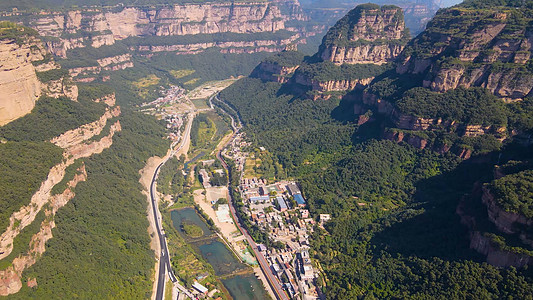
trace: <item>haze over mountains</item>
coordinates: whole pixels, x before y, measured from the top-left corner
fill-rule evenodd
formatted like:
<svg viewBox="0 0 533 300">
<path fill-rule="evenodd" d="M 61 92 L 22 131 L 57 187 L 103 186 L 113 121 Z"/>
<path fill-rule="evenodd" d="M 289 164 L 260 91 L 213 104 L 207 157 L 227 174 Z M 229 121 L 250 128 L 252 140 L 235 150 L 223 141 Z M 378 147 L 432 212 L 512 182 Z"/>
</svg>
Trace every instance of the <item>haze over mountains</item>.
<svg viewBox="0 0 533 300">
<path fill-rule="evenodd" d="M 197 176 L 200 165 L 219 181 L 228 183 L 239 223 L 271 253 L 299 245 L 307 250 L 317 277 L 313 280 L 325 299 L 483 298 L 496 299 L 533 299 L 533 1 L 469 0 L 446 9 L 454 3 L 405 1 L 365 3 L 355 1 L 287 0 L 263 1 L 114 1 L 34 1 L 5 1 L 0 4 L 0 195 L 0 295 L 13 299 L 144 299 L 153 297 L 160 255 L 154 247 L 146 199 L 139 177 L 167 152 L 173 138 L 189 131 L 192 146 L 187 157 L 172 158 L 157 183 L 161 194 L 160 210 L 168 241 L 171 268 L 181 284 L 192 291 L 195 281 L 207 285 L 215 297 L 231 298 L 226 283 L 188 239 L 180 238 L 170 211 L 188 206 L 202 212 L 193 199 L 205 190 Z M 234 137 L 230 132 L 238 119 L 242 124 L 239 151 L 253 153 L 255 159 L 244 159 L 242 176 L 252 173 L 270 183 L 286 180 L 297 181 L 310 217 L 305 246 L 299 239 L 286 244 L 273 224 L 262 228 L 245 213 L 251 206 L 239 194 L 238 158 L 224 166 L 215 153 Z M 188 91 L 205 92 L 218 85 L 226 87 L 225 79 L 235 81 L 214 99 L 189 99 Z M 288 221 L 275 221 L 278 227 L 300 226 L 298 210 L 286 212 Z M 291 275 L 284 279 L 288 285 L 300 272 L 284 266 Z M 287 296 L 291 289 L 283 284 Z"/>
</svg>

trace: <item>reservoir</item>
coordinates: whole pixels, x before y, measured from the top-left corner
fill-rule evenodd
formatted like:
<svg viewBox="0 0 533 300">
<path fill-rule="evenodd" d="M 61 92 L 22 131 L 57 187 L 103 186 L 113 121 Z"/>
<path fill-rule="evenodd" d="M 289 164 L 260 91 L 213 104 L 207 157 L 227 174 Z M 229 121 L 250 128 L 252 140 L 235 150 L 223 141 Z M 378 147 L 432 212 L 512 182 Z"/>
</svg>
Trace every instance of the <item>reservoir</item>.
<svg viewBox="0 0 533 300">
<path fill-rule="evenodd" d="M 207 225 L 196 212 L 194 208 L 186 208 L 178 210 L 171 211 L 171 216 L 173 225 L 180 233 L 202 256 L 213 268 L 217 277 L 219 277 L 233 299 L 237 300 L 260 299 L 267 299 L 268 296 L 261 283 L 251 271 L 250 267 L 240 262 L 226 245 L 209 229 Z M 192 242 L 181 229 L 181 225 L 184 221 L 193 223 L 201 228 L 204 233 L 203 238 L 196 242 Z M 250 274 L 231 276 L 235 272 L 244 272 L 250 269 Z M 207 238 L 212 235 L 214 238 Z"/>
</svg>

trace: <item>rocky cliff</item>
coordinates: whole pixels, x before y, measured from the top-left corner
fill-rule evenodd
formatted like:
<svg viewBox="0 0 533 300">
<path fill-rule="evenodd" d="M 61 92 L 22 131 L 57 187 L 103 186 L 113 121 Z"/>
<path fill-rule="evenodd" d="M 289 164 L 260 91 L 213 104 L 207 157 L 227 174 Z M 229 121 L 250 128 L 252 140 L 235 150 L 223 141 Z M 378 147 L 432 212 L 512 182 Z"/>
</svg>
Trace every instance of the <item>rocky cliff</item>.
<svg viewBox="0 0 533 300">
<path fill-rule="evenodd" d="M 455 143 L 460 148 L 473 153 L 466 153 L 465 158 L 475 153 L 472 147 L 477 147 L 481 144 L 489 145 L 488 140 L 493 146 L 509 137 L 506 118 L 507 112 L 504 102 L 519 101 L 533 94 L 533 72 L 531 60 L 531 49 L 533 34 L 531 30 L 532 12 L 530 6 L 524 6 L 516 1 L 510 1 L 493 5 L 487 5 L 477 0 L 471 0 L 451 8 L 441 10 L 428 25 L 426 30 L 407 44 L 395 61 L 395 70 L 383 75 L 371 84 L 355 102 L 355 111 L 364 113 L 369 109 L 387 116 L 397 129 L 416 131 L 434 131 L 439 133 L 443 141 L 450 146 Z"/>
<path fill-rule="evenodd" d="M 328 32 L 324 38 L 317 55 L 323 60 L 328 60 L 338 65 L 345 63 L 352 64 L 383 64 L 392 61 L 402 50 L 409 38 L 408 30 L 406 30 L 402 11 L 399 7 L 391 6 L 381 6 L 370 4 L 365 4 L 358 6 L 335 24 Z"/>
<path fill-rule="evenodd" d="M 112 45 L 117 41 L 132 37 L 161 36 L 177 36 L 224 33 L 228 32 L 246 34 L 262 32 L 274 32 L 288 28 L 286 24 L 288 20 L 306 20 L 297 0 L 278 0 L 276 1 L 239 2 L 228 1 L 197 4 L 193 3 L 162 6 L 152 8 L 131 6 L 119 6 L 111 8 L 95 7 L 63 11 L 44 11 L 29 15 L 26 24 L 38 30 L 42 36 L 56 37 L 46 44 L 55 55 L 65 57 L 69 49 L 84 47 L 88 45 L 98 48 L 104 45 Z"/>
<path fill-rule="evenodd" d="M 43 94 L 53 97 L 66 96 L 76 101 L 78 95 L 77 86 L 70 83 L 68 77 L 50 57 L 41 41 L 33 30 L 9 23 L 4 23 L 5 28 L 0 28 L 0 126 L 5 124 L 29 113 L 33 108 L 38 98 Z"/>
<path fill-rule="evenodd" d="M 37 40 L 33 38 L 28 43 L 18 44 L 12 39 L 6 39 L 0 40 L 0 125 L 3 125 L 28 113 L 34 108 L 35 102 L 41 94 L 41 84 L 37 77 L 35 68 L 32 62 L 36 61 L 43 60 L 45 53 L 44 49 L 40 48 Z"/>
<path fill-rule="evenodd" d="M 461 218 L 461 222 L 469 228 L 470 247 L 486 257 L 487 262 L 498 267 L 506 267 L 513 266 L 519 268 L 529 265 L 533 265 L 533 237 L 531 233 L 533 229 L 533 220 L 530 208 L 531 198 L 528 192 L 533 181 L 530 161 L 509 161 L 500 166 L 495 166 L 493 174 L 494 180 L 486 184 L 476 183 L 471 193 L 463 197 L 456 211 Z"/>
<path fill-rule="evenodd" d="M 476 86 L 487 88 L 494 94 L 506 100 L 519 100 L 531 94 L 533 87 L 533 70 L 531 66 L 533 35 L 532 27 L 528 25 L 533 19 L 530 12 L 531 8 L 521 7 L 519 3 L 510 1 L 507 7 L 492 7 L 481 10 L 473 7 L 468 3 L 439 12 L 428 25 L 426 30 L 409 44 L 400 56 L 399 63 L 396 70 L 400 74 L 421 74 L 423 78 L 422 85 L 434 91 L 443 92 L 460 87 L 466 88 Z"/>
</svg>

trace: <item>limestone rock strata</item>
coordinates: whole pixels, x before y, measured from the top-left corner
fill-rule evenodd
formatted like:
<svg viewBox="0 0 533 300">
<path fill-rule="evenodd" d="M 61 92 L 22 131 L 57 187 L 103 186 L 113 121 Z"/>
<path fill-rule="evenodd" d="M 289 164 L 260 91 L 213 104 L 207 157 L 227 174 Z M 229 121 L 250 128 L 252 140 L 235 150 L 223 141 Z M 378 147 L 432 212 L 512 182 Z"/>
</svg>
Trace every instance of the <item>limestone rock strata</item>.
<svg viewBox="0 0 533 300">
<path fill-rule="evenodd" d="M 38 30 L 41 35 L 57 37 L 60 41 L 47 43 L 53 53 L 64 58 L 67 50 L 82 47 L 87 42 L 96 48 L 105 45 L 112 45 L 117 40 L 121 40 L 128 37 L 147 36 L 176 36 L 196 34 L 209 34 L 229 32 L 242 33 L 273 32 L 287 28 L 285 24 L 288 20 L 305 20 L 304 16 L 297 0 L 279 0 L 275 1 L 241 2 L 231 2 L 175 5 L 149 9 L 138 7 L 118 7 L 110 9 L 100 8 L 95 8 L 62 12 L 42 12 L 31 17 L 28 25 Z M 81 31 L 89 33 L 81 37 L 78 35 Z"/>
<path fill-rule="evenodd" d="M 2 40 L 0 43 L 0 126 L 10 122 L 30 112 L 41 94 L 41 84 L 38 79 L 32 62 L 36 61 L 43 60 L 45 53 L 44 49 L 38 47 L 37 41 L 20 45 L 11 40 Z"/>
<path fill-rule="evenodd" d="M 356 47 L 346 47 L 330 46 L 326 51 L 322 52 L 321 58 L 324 60 L 328 60 L 338 65 L 345 63 L 348 64 L 367 64 L 371 63 L 380 65 L 388 62 L 398 56 L 403 48 L 403 45 L 364 45 Z"/>
<path fill-rule="evenodd" d="M 488 188 L 484 187 L 483 189 L 482 202 L 487 206 L 488 216 L 491 222 L 493 222 L 500 231 L 509 234 L 513 234 L 520 233 L 520 228 L 528 228 L 533 229 L 533 219 L 529 219 L 523 215 L 516 213 L 506 211 L 501 208 L 494 200 L 494 196 Z M 528 243 L 533 243 L 533 241 L 529 240 Z"/>
<path fill-rule="evenodd" d="M 357 79 L 331 80 L 322 81 L 310 79 L 299 73 L 294 76 L 294 81 L 299 84 L 310 87 L 314 91 L 321 93 L 335 91 L 349 91 L 358 88 L 362 89 L 370 83 L 373 79 L 373 77 L 369 78 Z"/>
<path fill-rule="evenodd" d="M 38 98 L 43 94 L 56 98 L 64 96 L 76 101 L 78 96 L 78 87 L 71 82 L 70 78 L 63 77 L 56 80 L 51 80 L 47 82 L 40 82 L 36 72 L 45 72 L 60 68 L 60 66 L 49 57 L 42 42 L 37 37 L 26 37 L 23 42 L 8 39 L 0 40 L 0 126 L 8 123 L 27 114 L 33 109 Z"/>
<path fill-rule="evenodd" d="M 178 54 L 184 54 L 197 53 L 215 47 L 223 49 L 238 48 L 245 48 L 252 47 L 250 48 L 267 47 L 281 47 L 283 48 L 293 43 L 299 37 L 297 34 L 287 39 L 279 40 L 266 40 L 244 41 L 220 42 L 212 42 L 188 44 L 164 45 L 144 45 L 136 47 L 135 50 L 143 52 L 175 52 Z"/>
<path fill-rule="evenodd" d="M 428 28 L 412 42 L 400 56 L 399 63 L 396 70 L 398 74 L 419 74 L 424 75 L 423 86 L 429 88 L 434 91 L 443 92 L 460 87 L 467 88 L 477 86 L 487 88 L 494 94 L 508 101 L 520 100 L 533 93 L 533 72 L 526 66 L 532 58 L 533 31 L 530 26 L 524 25 L 533 21 L 529 15 L 525 14 L 519 17 L 513 16 L 514 12 L 510 10 L 493 9 L 479 10 L 454 7 L 441 12 L 428 24 Z"/>
<path fill-rule="evenodd" d="M 519 253 L 515 253 L 510 251 L 503 250 L 499 248 L 491 241 L 490 237 L 484 236 L 480 231 L 475 231 L 471 233 L 471 237 L 470 248 L 475 250 L 481 254 L 486 255 L 486 259 L 489 264 L 499 267 L 508 267 L 513 266 L 519 268 L 529 265 L 533 264 L 533 257 L 526 254 Z"/>
<path fill-rule="evenodd" d="M 398 56 L 406 44 L 408 37 L 402 11 L 399 7 L 391 6 L 386 6 L 380 7 L 376 5 L 368 4 L 358 6 L 339 21 L 327 33 L 317 55 L 324 61 L 330 61 L 338 65 L 345 64 L 364 64 L 368 63 L 379 64 L 383 64 L 391 61 Z"/>
</svg>

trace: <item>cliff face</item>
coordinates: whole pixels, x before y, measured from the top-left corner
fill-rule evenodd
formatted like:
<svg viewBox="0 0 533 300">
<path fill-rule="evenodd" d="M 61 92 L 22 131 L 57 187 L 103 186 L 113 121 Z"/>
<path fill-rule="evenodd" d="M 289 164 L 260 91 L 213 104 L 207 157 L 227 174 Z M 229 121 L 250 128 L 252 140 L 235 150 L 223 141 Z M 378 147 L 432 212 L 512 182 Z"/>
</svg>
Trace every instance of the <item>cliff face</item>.
<svg viewBox="0 0 533 300">
<path fill-rule="evenodd" d="M 358 6 L 335 24 L 327 33 L 319 50 L 318 55 L 322 60 L 328 60 L 338 65 L 345 63 L 352 64 L 363 64 L 368 63 L 379 64 L 383 64 L 393 60 L 401 51 L 406 43 L 408 38 L 408 31 L 406 31 L 402 10 L 398 7 L 392 6 L 380 6 L 369 4 Z"/>
<path fill-rule="evenodd" d="M 531 168 L 531 162 L 525 161 L 508 161 L 507 163 L 495 167 L 493 175 L 494 179 L 491 183 L 476 183 L 471 193 L 463 197 L 456 210 L 457 214 L 461 217 L 461 222 L 469 229 L 470 243 L 470 248 L 485 256 L 488 263 L 498 267 L 508 267 L 513 266 L 519 268 L 529 265 L 533 265 L 533 238 L 531 234 L 533 227 L 533 221 L 527 211 L 528 207 L 527 203 L 523 206 L 519 206 L 522 210 L 512 211 L 504 205 L 516 206 L 515 199 L 512 195 L 520 195 L 519 198 L 525 198 L 527 187 L 521 185 L 524 181 L 517 182 L 510 180 L 513 184 L 506 186 L 504 198 L 499 194 L 496 182 L 502 180 L 509 180 L 509 176 L 520 178 L 515 175 Z M 521 179 L 531 183 L 531 178 L 526 177 Z"/>
<path fill-rule="evenodd" d="M 471 233 L 471 237 L 470 248 L 475 250 L 481 254 L 486 255 L 486 259 L 489 264 L 499 267 L 508 267 L 513 266 L 519 268 L 521 268 L 527 265 L 533 264 L 533 257 L 526 254 L 519 253 L 515 253 L 511 251 L 503 250 L 496 245 L 490 237 L 484 235 L 478 231 L 474 231 L 476 232 Z"/>
<path fill-rule="evenodd" d="M 43 210 L 46 216 L 45 220 L 40 225 L 40 230 L 32 236 L 27 252 L 19 255 L 13 259 L 12 265 L 0 271 L 0 296 L 5 296 L 16 293 L 22 288 L 21 276 L 24 270 L 32 266 L 46 250 L 45 243 L 53 237 L 53 229 L 55 225 L 55 215 L 59 209 L 68 203 L 75 195 L 74 189 L 78 183 L 87 180 L 85 165 L 81 164 L 73 178 L 68 182 L 67 187 L 61 194 L 52 195 L 53 188 L 63 180 L 66 175 L 67 168 L 81 158 L 86 158 L 100 153 L 112 145 L 114 135 L 122 129 L 118 120 L 109 126 L 109 133 L 98 140 L 91 140 L 100 134 L 110 120 L 121 115 L 120 107 L 115 105 L 115 95 L 111 94 L 95 101 L 105 102 L 108 106 L 103 116 L 98 120 L 66 132 L 49 141 L 64 149 L 63 156 L 63 161 L 51 168 L 46 179 L 31 199 L 30 204 L 22 207 L 10 216 L 10 223 L 7 229 L 0 234 L 0 259 L 5 258 L 12 253 L 14 241 L 24 228 L 33 223 L 38 213 Z M 38 283 L 33 278 L 27 285 L 34 285 Z"/>
<path fill-rule="evenodd" d="M 484 187 L 483 189 L 482 202 L 487 206 L 488 216 L 491 222 L 493 222 L 500 231 L 509 234 L 513 234 L 520 233 L 521 229 L 526 228 L 533 228 L 533 219 L 529 219 L 525 216 L 520 214 L 506 211 L 499 206 L 495 201 L 494 196 L 488 188 Z M 527 242 L 533 244 L 533 240 L 530 240 Z"/>
<path fill-rule="evenodd" d="M 59 66 L 50 57 L 41 41 L 31 29 L 11 24 L 10 35 L 2 36 L 0 29 L 0 126 L 10 122 L 29 113 L 34 107 L 37 100 L 42 94 L 57 98 L 61 96 L 65 96 L 75 101 L 77 100 L 78 92 L 77 86 L 71 83 L 69 77 L 60 73 Z M 39 74 L 44 75 L 40 79 Z"/>
<path fill-rule="evenodd" d="M 467 7 L 454 7 L 438 13 L 422 34 L 413 40 L 400 57 L 400 62 L 397 68 L 399 74 L 424 74 L 423 86 L 429 88 L 434 91 L 443 92 L 460 87 L 480 86 L 488 89 L 494 94 L 506 100 L 518 100 L 530 95 L 533 89 L 533 72 L 530 67 L 530 63 L 533 39 L 533 31 L 528 24 L 532 21 L 531 14 L 525 13 L 531 9 L 521 8 L 524 13 L 515 10 L 491 9 L 478 10 Z"/>
<path fill-rule="evenodd" d="M 50 42 L 46 44 L 55 55 L 66 57 L 66 51 L 73 48 L 84 47 L 86 43 L 96 48 L 106 45 L 113 45 L 116 41 L 131 37 L 154 36 L 175 36 L 222 33 L 230 32 L 243 34 L 265 32 L 273 32 L 288 28 L 285 24 L 288 20 L 306 20 L 297 0 L 277 0 L 240 3 L 232 2 L 175 5 L 156 8 L 130 7 L 116 7 L 111 9 L 101 8 L 92 8 L 62 12 L 43 12 L 31 16 L 28 25 L 38 30 L 41 35 L 59 38 L 59 41 Z"/>
<path fill-rule="evenodd" d="M 29 43 L 19 45 L 12 40 L 0 40 L 0 125 L 3 125 L 20 117 L 30 112 L 35 105 L 35 102 L 41 94 L 41 84 L 37 78 L 35 68 L 31 62 L 38 61 L 44 59 L 45 51 L 38 47 L 39 43 L 35 40 Z"/>
<path fill-rule="evenodd" d="M 323 96 L 322 94 L 329 92 L 343 92 L 350 91 L 356 89 L 362 89 L 368 85 L 373 79 L 373 77 L 369 78 L 357 79 L 319 80 L 315 79 L 311 79 L 305 76 L 301 73 L 298 73 L 292 78 L 295 83 L 309 87 L 311 91 L 315 93 L 314 99 L 329 99 L 329 96 Z"/>
</svg>

